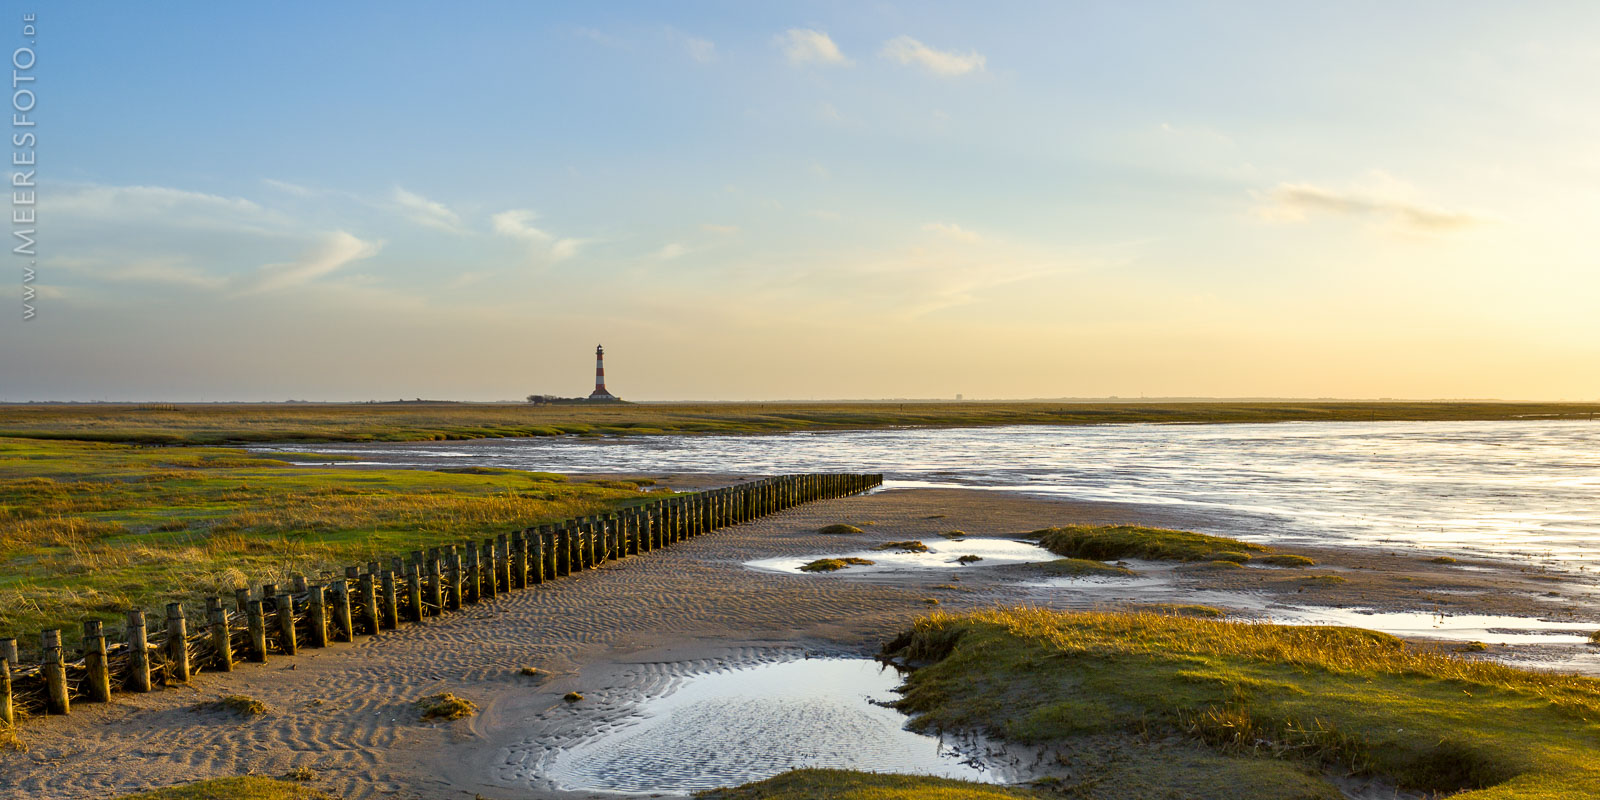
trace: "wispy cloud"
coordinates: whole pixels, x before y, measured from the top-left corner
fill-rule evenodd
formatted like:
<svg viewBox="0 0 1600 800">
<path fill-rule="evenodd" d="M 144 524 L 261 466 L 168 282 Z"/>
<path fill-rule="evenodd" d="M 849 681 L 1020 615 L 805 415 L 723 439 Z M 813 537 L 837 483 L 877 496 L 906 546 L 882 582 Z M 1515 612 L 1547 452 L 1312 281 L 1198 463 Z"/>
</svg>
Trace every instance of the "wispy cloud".
<svg viewBox="0 0 1600 800">
<path fill-rule="evenodd" d="M 333 272 L 352 262 L 377 255 L 383 243 L 365 241 L 344 231 L 334 231 L 294 261 L 264 265 L 252 276 L 243 281 L 239 290 L 241 294 L 248 294 L 273 291 L 301 286 Z"/>
<path fill-rule="evenodd" d="M 655 258 L 662 260 L 673 260 L 679 258 L 687 252 L 687 248 L 683 244 L 674 242 L 666 245 L 655 253 Z"/>
<path fill-rule="evenodd" d="M 276 190 L 299 197 L 312 197 L 322 193 L 318 190 L 290 182 L 267 178 L 263 178 L 261 183 Z"/>
<path fill-rule="evenodd" d="M 701 229 L 707 232 L 725 235 L 737 234 L 740 230 L 739 226 L 730 225 L 706 223 L 701 225 Z"/>
<path fill-rule="evenodd" d="M 937 75 L 948 77 L 953 77 L 985 70 L 986 57 L 976 51 L 960 52 L 935 49 L 909 36 L 902 35 L 887 41 L 881 51 L 882 57 L 907 66 L 919 66 Z"/>
<path fill-rule="evenodd" d="M 684 38 L 684 45 L 691 58 L 700 63 L 713 63 L 717 58 L 715 44 L 709 40 L 690 36 Z"/>
<path fill-rule="evenodd" d="M 390 200 L 406 218 L 417 224 L 451 233 L 465 233 L 460 217 L 446 206 L 396 185 Z"/>
<path fill-rule="evenodd" d="M 981 238 L 977 233 L 963 228 L 958 225 L 951 223 L 930 222 L 922 226 L 923 230 L 937 234 L 945 238 L 965 243 L 972 244 L 980 242 Z"/>
<path fill-rule="evenodd" d="M 535 253 L 552 262 L 565 260 L 577 254 L 580 248 L 591 240 L 572 238 L 560 238 L 531 224 L 540 216 L 531 209 L 513 209 L 491 215 L 491 228 L 497 234 L 529 243 Z"/>
<path fill-rule="evenodd" d="M 852 60 L 845 56 L 827 33 L 813 29 L 793 28 L 776 37 L 776 42 L 783 50 L 790 63 L 796 65 L 815 64 L 845 66 L 853 64 Z"/>
<path fill-rule="evenodd" d="M 1377 219 L 1407 231 L 1426 233 L 1444 233 L 1477 227 L 1492 222 L 1490 217 L 1466 211 L 1444 209 L 1418 202 L 1406 196 L 1416 194 L 1408 185 L 1379 171 L 1369 175 L 1366 186 L 1345 190 L 1335 189 L 1308 183 L 1281 183 L 1262 196 L 1263 201 L 1253 211 L 1258 217 L 1275 222 L 1304 222 L 1315 216 L 1329 216 Z"/>
</svg>

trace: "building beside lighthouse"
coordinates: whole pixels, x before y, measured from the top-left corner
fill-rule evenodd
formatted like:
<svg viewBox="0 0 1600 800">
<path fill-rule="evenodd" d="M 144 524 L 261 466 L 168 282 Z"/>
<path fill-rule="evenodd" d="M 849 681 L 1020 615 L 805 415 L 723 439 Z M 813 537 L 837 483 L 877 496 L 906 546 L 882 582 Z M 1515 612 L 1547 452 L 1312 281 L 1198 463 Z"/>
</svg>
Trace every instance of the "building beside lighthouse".
<svg viewBox="0 0 1600 800">
<path fill-rule="evenodd" d="M 596 362 L 595 385 L 594 389 L 587 399 L 592 402 L 617 402 L 621 399 L 608 392 L 605 382 L 605 376 L 603 360 L 603 346 L 597 345 L 596 352 Z"/>
</svg>

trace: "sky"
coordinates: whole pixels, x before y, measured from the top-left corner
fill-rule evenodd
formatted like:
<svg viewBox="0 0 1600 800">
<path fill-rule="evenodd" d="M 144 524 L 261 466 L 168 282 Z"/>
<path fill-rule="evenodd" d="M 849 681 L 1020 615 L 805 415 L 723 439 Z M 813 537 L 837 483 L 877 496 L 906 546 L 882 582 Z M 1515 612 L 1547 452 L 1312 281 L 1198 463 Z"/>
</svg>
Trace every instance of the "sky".
<svg viewBox="0 0 1600 800">
<path fill-rule="evenodd" d="M 37 255 L 8 254 L 0 400 L 499 400 L 589 393 L 594 345 L 605 344 L 610 391 L 634 400 L 1104 397 L 1108 396 L 1600 399 L 1600 93 L 1600 3 L 1447 2 L 549 3 L 8 3 L 0 19 L 0 49 L 32 48 L 30 149 L 37 186 L 35 232 Z"/>
</svg>

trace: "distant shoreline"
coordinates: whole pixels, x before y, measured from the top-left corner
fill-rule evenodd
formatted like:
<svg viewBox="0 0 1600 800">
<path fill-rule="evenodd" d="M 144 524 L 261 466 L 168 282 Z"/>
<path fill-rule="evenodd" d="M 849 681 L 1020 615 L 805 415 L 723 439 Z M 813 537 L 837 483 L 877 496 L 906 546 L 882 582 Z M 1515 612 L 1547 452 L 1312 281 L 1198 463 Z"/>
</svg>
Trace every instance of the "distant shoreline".
<svg viewBox="0 0 1600 800">
<path fill-rule="evenodd" d="M 1444 421 L 1595 420 L 1600 403 L 1535 403 L 1431 401 L 1162 401 L 1075 402 L 1067 401 L 986 402 L 757 403 L 553 404 L 413 402 L 392 403 L 288 403 L 0 404 L 0 437 L 55 439 L 155 445 L 228 445 L 273 443 L 434 441 L 574 435 L 621 436 L 676 434 L 747 434 L 876 429 L 1156 423 L 1191 424 L 1357 421 Z"/>
</svg>

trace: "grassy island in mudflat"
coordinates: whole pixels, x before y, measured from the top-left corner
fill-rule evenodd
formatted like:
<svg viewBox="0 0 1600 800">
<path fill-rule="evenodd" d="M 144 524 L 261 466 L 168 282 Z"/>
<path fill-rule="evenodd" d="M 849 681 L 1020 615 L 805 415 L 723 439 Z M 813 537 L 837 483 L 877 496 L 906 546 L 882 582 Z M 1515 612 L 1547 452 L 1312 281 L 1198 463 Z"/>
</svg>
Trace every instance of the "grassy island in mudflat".
<svg viewBox="0 0 1600 800">
<path fill-rule="evenodd" d="M 726 434 L 898 427 L 968 427 L 1008 425 L 1071 425 L 1121 423 L 1223 423 L 1305 421 L 1367 421 L 1593 419 L 1600 409 L 1597 403 L 1222 401 L 1080 402 L 1074 401 L 972 402 L 698 403 L 554 405 L 424 402 L 333 404 L 289 403 L 189 404 L 0 404 L 0 436 L 169 444 L 226 444 L 269 442 L 441 440 L 568 435 Z"/>
<path fill-rule="evenodd" d="M 341 566 L 426 547 L 491 536 L 539 522 L 605 512 L 642 498 L 638 483 L 625 481 L 572 482 L 560 475 L 482 468 L 455 470 L 335 470 L 314 466 L 295 466 L 284 460 L 317 461 L 327 457 L 284 454 L 274 459 L 227 448 L 155 448 L 116 444 L 0 438 L 0 635 L 31 636 L 43 627 L 64 626 L 70 639 L 82 617 L 118 618 L 125 609 L 229 593 L 248 582 L 287 582 L 294 572 L 314 576 Z"/>
</svg>

